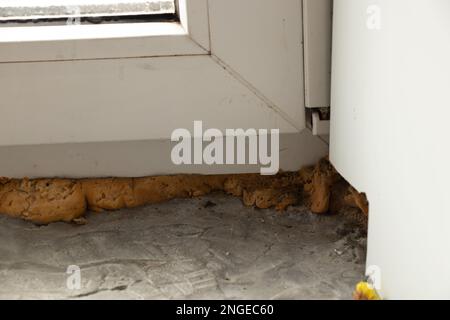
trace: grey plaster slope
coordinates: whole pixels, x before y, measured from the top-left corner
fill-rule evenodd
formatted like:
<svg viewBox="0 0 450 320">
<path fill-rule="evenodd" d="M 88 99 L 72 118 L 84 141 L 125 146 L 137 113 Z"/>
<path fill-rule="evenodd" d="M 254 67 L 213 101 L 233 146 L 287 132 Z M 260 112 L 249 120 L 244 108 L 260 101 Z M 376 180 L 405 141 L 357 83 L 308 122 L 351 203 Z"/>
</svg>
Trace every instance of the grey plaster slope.
<svg viewBox="0 0 450 320">
<path fill-rule="evenodd" d="M 343 216 L 315 216 L 299 206 L 281 214 L 271 210 L 258 210 L 244 207 L 239 199 L 219 194 L 200 199 L 172 201 L 168 203 L 112 213 L 89 214 L 87 225 L 79 226 L 59 223 L 41 227 L 5 217 L 0 217 L 0 298 L 5 299 L 350 299 L 355 284 L 363 278 L 365 257 L 365 237 L 351 221 Z M 69 290 L 66 285 L 67 277 L 66 270 L 69 265 L 78 265 L 81 270 L 81 289 Z"/>
</svg>

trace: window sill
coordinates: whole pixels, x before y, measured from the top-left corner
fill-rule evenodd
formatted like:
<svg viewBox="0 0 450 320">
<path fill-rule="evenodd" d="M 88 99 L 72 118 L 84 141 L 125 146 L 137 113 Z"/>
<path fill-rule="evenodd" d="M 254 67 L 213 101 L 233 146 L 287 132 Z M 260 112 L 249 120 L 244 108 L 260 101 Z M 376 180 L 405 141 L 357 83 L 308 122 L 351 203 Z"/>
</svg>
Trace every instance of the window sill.
<svg viewBox="0 0 450 320">
<path fill-rule="evenodd" d="M 91 25 L 57 26 L 0 27 L 0 63 L 11 62 L 22 62 L 80 60 L 117 58 L 150 57 L 162 56 L 185 55 L 208 54 L 203 49 L 193 42 L 181 24 L 173 22 L 159 23 L 153 22 L 149 23 L 138 23 Z"/>
</svg>

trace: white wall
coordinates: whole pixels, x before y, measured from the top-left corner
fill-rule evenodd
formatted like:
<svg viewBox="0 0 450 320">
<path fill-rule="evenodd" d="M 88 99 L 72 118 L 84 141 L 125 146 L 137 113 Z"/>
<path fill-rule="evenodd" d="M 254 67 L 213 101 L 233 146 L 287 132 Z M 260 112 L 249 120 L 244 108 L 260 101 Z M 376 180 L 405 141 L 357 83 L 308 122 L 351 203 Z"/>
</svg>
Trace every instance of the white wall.
<svg viewBox="0 0 450 320">
<path fill-rule="evenodd" d="M 370 203 L 368 266 L 375 265 L 380 268 L 381 292 L 387 299 L 420 298 L 450 298 L 450 141 L 450 59 L 450 0 L 336 0 L 334 11 L 334 28 L 332 98 L 331 160 L 342 174 L 361 191 L 367 192 Z M 380 10 L 380 28 L 368 28 L 367 23 L 378 8 L 373 6 L 372 15 L 367 13 L 368 5 L 377 5 Z"/>
</svg>

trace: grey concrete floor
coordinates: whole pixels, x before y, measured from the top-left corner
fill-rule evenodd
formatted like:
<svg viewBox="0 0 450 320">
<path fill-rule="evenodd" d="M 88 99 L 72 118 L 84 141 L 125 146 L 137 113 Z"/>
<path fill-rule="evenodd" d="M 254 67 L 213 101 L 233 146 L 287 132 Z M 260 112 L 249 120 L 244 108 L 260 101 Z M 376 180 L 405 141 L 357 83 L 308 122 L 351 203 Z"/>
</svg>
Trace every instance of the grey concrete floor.
<svg viewBox="0 0 450 320">
<path fill-rule="evenodd" d="M 40 227 L 21 221 L 0 216 L 0 298 L 5 299 L 263 299 L 350 299 L 355 284 L 363 278 L 366 238 L 352 221 L 342 215 L 330 216 L 313 215 L 303 208 L 292 208 L 281 214 L 271 210 L 258 210 L 244 207 L 238 199 L 219 194 L 200 199 L 178 200 L 163 204 L 119 212 L 88 215 L 88 224 L 80 226 L 60 223 Z M 71 264 L 80 267 L 80 289 L 69 290 L 66 279 L 77 281 L 74 276 L 65 273 Z"/>
</svg>

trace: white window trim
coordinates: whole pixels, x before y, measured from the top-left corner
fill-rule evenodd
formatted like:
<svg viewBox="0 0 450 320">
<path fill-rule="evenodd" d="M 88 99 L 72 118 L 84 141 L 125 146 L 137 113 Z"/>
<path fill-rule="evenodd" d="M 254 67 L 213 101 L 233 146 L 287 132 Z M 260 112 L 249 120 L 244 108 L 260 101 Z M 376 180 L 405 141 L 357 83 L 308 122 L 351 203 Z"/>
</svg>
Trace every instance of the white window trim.
<svg viewBox="0 0 450 320">
<path fill-rule="evenodd" d="M 0 28 L 0 62 L 58 61 L 67 60 L 80 60 L 114 58 L 148 57 L 208 54 L 209 48 L 208 25 L 207 0 L 179 0 L 180 23 L 171 22 L 161 23 L 137 23 L 89 25 L 40 26 L 6 27 Z M 194 15 L 197 19 L 188 22 L 187 16 Z"/>
<path fill-rule="evenodd" d="M 95 40 L 73 40 L 2 43 L 10 48 L 5 51 L 0 47 L 0 67 L 0 154 L 9 153 L 7 158 L 0 157 L 0 176 L 22 175 L 35 176 L 99 176 L 99 164 L 105 163 L 101 175 L 144 175 L 186 172 L 186 167 L 173 168 L 168 153 L 166 165 L 139 164 L 124 170 L 124 162 L 134 163 L 134 158 L 140 156 L 146 160 L 150 154 L 162 153 L 156 147 L 140 150 L 116 160 L 106 156 L 107 152 L 78 151 L 76 155 L 67 151 L 71 145 L 93 145 L 142 141 L 169 141 L 172 131 L 177 128 L 191 128 L 194 120 L 202 120 L 205 126 L 224 130 L 228 128 L 250 128 L 279 129 L 282 134 L 281 164 L 283 170 L 294 170 L 319 158 L 328 152 L 328 146 L 320 139 L 311 135 L 305 124 L 302 28 L 302 0 L 182 0 L 180 4 L 181 22 L 185 34 L 142 37 Z M 58 165 L 45 163 L 35 157 L 37 145 L 53 145 L 54 159 L 59 159 Z M 73 165 L 74 157 L 86 159 L 79 166 Z M 207 173 L 224 171 L 219 167 L 208 167 Z M 58 53 L 52 45 L 63 47 Z M 13 63 L 4 60 L 8 55 Z M 50 53 L 49 61 L 42 61 Z"/>
</svg>

